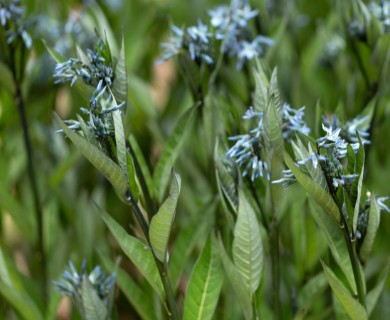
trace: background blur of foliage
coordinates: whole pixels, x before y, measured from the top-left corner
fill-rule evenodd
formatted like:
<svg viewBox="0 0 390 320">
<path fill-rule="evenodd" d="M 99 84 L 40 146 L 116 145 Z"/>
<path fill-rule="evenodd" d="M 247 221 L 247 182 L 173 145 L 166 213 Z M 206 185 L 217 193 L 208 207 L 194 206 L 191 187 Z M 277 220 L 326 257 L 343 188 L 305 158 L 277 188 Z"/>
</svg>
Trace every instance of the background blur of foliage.
<svg viewBox="0 0 390 320">
<path fill-rule="evenodd" d="M 67 58 L 75 55 L 74 38 L 84 50 L 95 43 L 94 27 L 119 42 L 123 31 L 129 77 L 129 101 L 126 124 L 127 134 L 134 134 L 152 171 L 164 143 L 178 119 L 191 105 L 191 95 L 173 60 L 155 65 L 161 51 L 159 44 L 166 41 L 171 22 L 179 26 L 195 25 L 199 16 L 207 20 L 207 10 L 222 1 L 198 0 L 64 1 L 25 1 L 28 15 L 36 19 L 31 29 L 33 48 L 29 57 L 23 87 L 40 193 L 44 212 L 45 242 L 48 259 L 48 279 L 57 279 L 70 259 L 78 266 L 84 258 L 90 267 L 96 264 L 103 264 L 100 257 L 111 255 L 114 259 L 121 252 L 94 211 L 93 201 L 106 208 L 122 226 L 135 225 L 129 208 L 120 203 L 108 182 L 59 134 L 53 120 L 53 109 L 63 118 L 74 118 L 79 107 L 86 104 L 85 98 L 67 86 L 55 85 L 52 76 L 55 64 L 47 52 L 41 38 Z M 275 45 L 266 53 L 264 63 L 270 70 L 277 65 L 282 96 L 295 108 L 306 106 L 306 122 L 319 133 L 318 104 L 327 115 L 336 112 L 341 119 L 349 119 L 361 113 L 366 106 L 373 103 L 379 77 L 390 42 L 390 32 L 383 36 L 375 45 L 354 41 L 352 47 L 341 18 L 339 1 L 285 0 L 273 1 L 251 0 L 252 7 L 259 9 L 262 33 L 275 39 Z M 26 171 L 26 156 L 23 146 L 22 133 L 12 95 L 13 85 L 9 70 L 0 62 L 0 259 L 12 267 L 20 279 L 19 289 L 26 288 L 33 300 L 44 310 L 38 287 L 40 271 L 34 251 L 37 236 L 32 197 Z M 326 244 L 307 212 L 304 193 L 300 187 L 294 186 L 282 192 L 280 208 L 282 295 L 284 314 L 288 315 L 291 308 L 291 292 L 298 290 L 303 281 L 322 270 L 317 257 L 326 253 Z M 195 221 L 207 220 L 214 210 L 210 205 L 217 196 L 214 171 L 209 162 L 210 146 L 202 141 L 202 133 L 190 135 L 174 169 L 182 176 L 183 185 L 171 240 L 177 238 L 179 231 L 194 232 L 187 227 Z M 366 185 L 381 196 L 389 195 L 390 167 L 390 90 L 383 90 L 372 132 L 372 142 L 368 150 Z M 219 124 L 230 134 L 234 133 L 242 115 L 250 104 L 254 84 L 246 70 L 237 71 L 234 64 L 221 69 L 215 106 L 225 112 L 225 123 Z M 390 215 L 384 212 L 371 259 L 366 269 L 368 279 L 376 274 L 389 254 Z M 62 301 L 59 308 L 60 295 L 51 287 L 47 315 L 53 317 L 58 312 L 67 319 L 69 305 Z M 374 312 L 373 319 L 383 319 L 390 314 L 390 281 L 386 286 Z M 118 292 L 116 299 L 118 314 L 124 319 L 138 319 L 126 299 Z M 199 233 L 195 248 L 186 263 L 184 273 L 188 278 L 209 227 Z M 17 319 L 7 303 L 0 296 L 0 319 Z M 233 296 L 225 298 L 222 314 L 237 314 Z M 369 83 L 362 77 L 354 50 L 358 49 Z M 130 263 L 124 259 L 121 266 L 137 279 L 138 273 Z M 319 296 L 317 303 L 319 311 L 326 308 Z M 178 290 L 185 290 L 185 278 Z M 74 312 L 71 319 L 79 319 Z"/>
</svg>

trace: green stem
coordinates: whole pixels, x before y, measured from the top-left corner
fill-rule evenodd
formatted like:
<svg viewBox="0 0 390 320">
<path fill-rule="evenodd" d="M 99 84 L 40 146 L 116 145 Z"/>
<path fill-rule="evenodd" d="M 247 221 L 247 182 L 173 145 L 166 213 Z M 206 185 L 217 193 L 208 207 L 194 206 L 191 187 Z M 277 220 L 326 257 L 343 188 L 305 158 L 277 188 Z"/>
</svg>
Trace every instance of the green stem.
<svg viewBox="0 0 390 320">
<path fill-rule="evenodd" d="M 17 67 L 14 55 L 12 53 L 16 52 L 17 47 L 13 46 L 10 49 L 10 65 L 15 87 L 14 101 L 18 111 L 23 133 L 24 146 L 27 157 L 27 166 L 28 174 L 33 196 L 34 208 L 37 224 L 38 237 L 37 258 L 39 261 L 42 273 L 42 294 L 43 302 L 46 303 L 48 297 L 47 286 L 47 276 L 46 257 L 44 245 L 43 211 L 41 205 L 34 164 L 33 159 L 33 151 L 29 132 L 24 100 L 21 86 L 23 75 L 23 70 L 20 71 L 19 77 L 18 74 Z M 24 54 L 25 48 L 22 46 L 21 59 L 24 59 Z M 23 69 L 23 60 L 19 67 Z"/>
<path fill-rule="evenodd" d="M 152 248 L 149 235 L 149 226 L 144 217 L 136 201 L 135 200 L 131 190 L 127 190 L 126 199 L 131 205 L 134 211 L 137 220 L 140 225 L 149 246 L 152 250 L 153 257 L 161 278 L 166 296 L 168 307 L 170 313 L 168 318 L 175 320 L 179 320 L 180 317 L 172 287 L 169 280 L 166 263 L 162 263 L 156 256 Z"/>
<path fill-rule="evenodd" d="M 352 267 L 356 285 L 358 296 L 358 300 L 363 307 L 366 308 L 366 300 L 364 290 L 363 281 L 363 277 L 361 273 L 360 263 L 357 255 L 356 248 L 354 244 L 351 239 L 349 231 L 343 213 L 340 213 L 342 225 L 341 227 L 347 247 Z"/>
</svg>

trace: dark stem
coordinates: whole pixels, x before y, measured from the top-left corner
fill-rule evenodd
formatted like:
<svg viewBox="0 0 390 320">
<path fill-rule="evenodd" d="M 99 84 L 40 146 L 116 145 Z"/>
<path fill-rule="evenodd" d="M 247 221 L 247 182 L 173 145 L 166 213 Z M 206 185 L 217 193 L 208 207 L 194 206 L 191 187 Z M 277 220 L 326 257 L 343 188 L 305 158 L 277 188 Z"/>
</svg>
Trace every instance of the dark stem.
<svg viewBox="0 0 390 320">
<path fill-rule="evenodd" d="M 148 244 L 152 251 L 153 257 L 161 278 L 166 296 L 168 307 L 170 313 L 168 318 L 175 320 L 179 320 L 180 317 L 175 298 L 169 279 L 167 269 L 167 264 L 160 261 L 156 256 L 152 248 L 149 235 L 149 226 L 144 217 L 139 207 L 132 194 L 131 190 L 127 190 L 126 199 L 131 205 L 134 211 L 137 220 L 140 225 L 145 237 Z"/>
<path fill-rule="evenodd" d="M 345 218 L 342 212 L 340 212 L 341 221 L 342 225 L 341 226 L 348 251 L 353 271 L 358 295 L 358 300 L 363 307 L 366 308 L 366 300 L 364 291 L 363 280 L 360 267 L 360 263 L 357 254 L 356 250 L 356 246 L 352 242 L 348 228 L 346 223 Z"/>
<path fill-rule="evenodd" d="M 14 101 L 18 111 L 23 133 L 24 145 L 27 158 L 27 163 L 28 175 L 32 191 L 38 231 L 38 240 L 37 257 L 40 263 L 42 274 L 42 295 L 44 303 L 46 303 L 48 297 L 47 286 L 47 278 L 46 257 L 44 245 L 43 211 L 41 206 L 39 192 L 36 177 L 36 173 L 33 160 L 33 152 L 26 114 L 25 107 L 25 103 L 23 97 L 21 85 L 23 75 L 23 71 L 21 70 L 18 78 L 16 63 L 12 52 L 16 52 L 16 48 L 14 45 L 11 49 L 10 62 L 11 70 L 15 87 Z M 21 59 L 24 59 L 24 48 L 22 46 Z M 20 68 L 23 69 L 23 65 L 21 62 Z"/>
<path fill-rule="evenodd" d="M 134 161 L 134 167 L 139 180 L 142 191 L 145 198 L 146 208 L 148 213 L 152 215 L 155 213 L 155 206 L 146 183 L 146 180 L 140 166 L 139 162 L 130 142 L 128 142 L 128 149 L 132 158 Z"/>
</svg>

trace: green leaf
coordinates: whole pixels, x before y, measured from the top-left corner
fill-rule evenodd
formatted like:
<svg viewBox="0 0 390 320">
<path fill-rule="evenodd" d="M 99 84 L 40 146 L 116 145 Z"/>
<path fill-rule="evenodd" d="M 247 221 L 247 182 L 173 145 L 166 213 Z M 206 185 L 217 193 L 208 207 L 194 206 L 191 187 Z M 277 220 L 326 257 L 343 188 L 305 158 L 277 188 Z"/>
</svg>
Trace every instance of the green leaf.
<svg viewBox="0 0 390 320">
<path fill-rule="evenodd" d="M 122 35 L 121 47 L 120 50 L 118 60 L 115 66 L 115 77 L 112 88 L 113 93 L 116 100 L 120 102 L 127 101 L 128 86 L 127 71 L 126 64 L 125 47 L 123 33 Z"/>
<path fill-rule="evenodd" d="M 368 257 L 371 252 L 377 232 L 379 227 L 380 221 L 380 209 L 376 200 L 374 194 L 371 194 L 370 201 L 370 207 L 368 219 L 368 223 L 365 236 L 362 244 L 360 248 L 359 255 L 362 261 L 367 261 Z"/>
<path fill-rule="evenodd" d="M 183 319 L 188 320 L 192 319 L 203 320 L 211 319 L 214 313 L 217 304 L 224 279 L 224 275 L 218 252 L 215 246 L 215 238 L 212 240 L 209 238 L 198 261 L 195 266 L 189 282 L 184 303 L 184 308 Z"/>
<path fill-rule="evenodd" d="M 310 198 L 310 213 L 317 225 L 321 230 L 325 236 L 328 245 L 331 251 L 333 257 L 340 268 L 343 272 L 352 291 L 357 294 L 356 284 L 351 263 L 346 245 L 345 240 L 339 225 L 330 216 L 325 213 L 319 208 L 314 206 L 316 205 Z"/>
<path fill-rule="evenodd" d="M 180 230 L 174 242 L 169 261 L 169 272 L 171 283 L 175 289 L 181 273 L 182 273 L 185 266 L 189 261 L 189 256 L 196 246 L 198 244 L 205 239 L 213 222 L 213 219 L 205 219 L 204 216 L 208 217 L 214 213 L 218 202 L 214 201 L 211 203 L 207 202 L 206 204 L 199 208 L 191 221 L 184 227 Z"/>
<path fill-rule="evenodd" d="M 366 297 L 367 308 L 368 316 L 370 316 L 375 307 L 375 306 L 384 287 L 387 279 L 390 267 L 390 262 L 388 262 L 386 266 L 380 274 L 376 285 L 371 291 L 369 291 Z"/>
<path fill-rule="evenodd" d="M 275 111 L 276 109 L 276 114 L 279 118 L 279 122 L 281 122 L 282 112 L 281 107 L 282 109 L 282 104 L 278 85 L 277 78 L 277 67 L 275 67 L 271 76 L 270 82 L 268 90 L 268 104 L 270 100 L 273 100 Z"/>
<path fill-rule="evenodd" d="M 114 120 L 115 137 L 117 152 L 117 156 L 118 162 L 122 170 L 125 174 L 127 176 L 128 165 L 127 162 L 127 153 L 125 137 L 123 125 L 122 121 L 121 112 L 120 110 L 116 110 L 112 112 L 113 122 Z M 117 105 L 115 99 L 116 98 L 113 98 L 113 102 L 115 107 Z"/>
<path fill-rule="evenodd" d="M 134 160 L 129 153 L 126 153 L 127 159 L 127 173 L 130 190 L 132 191 L 133 197 L 137 202 L 140 196 L 138 184 L 138 181 L 135 168 Z"/>
<path fill-rule="evenodd" d="M 90 282 L 87 276 L 88 275 L 84 275 L 82 282 L 81 291 L 81 295 L 83 311 L 83 317 L 86 320 L 104 320 L 108 319 L 108 311 L 104 303 L 99 297 L 95 289 Z"/>
<path fill-rule="evenodd" d="M 171 183 L 169 195 L 158 211 L 156 215 L 154 215 L 151 221 L 149 231 L 149 235 L 152 247 L 154 252 L 156 256 L 161 262 L 166 263 L 167 247 L 172 223 L 174 219 L 178 199 L 180 192 L 181 183 L 181 179 L 179 175 L 172 171 L 171 178 Z"/>
<path fill-rule="evenodd" d="M 218 243 L 220 257 L 227 277 L 232 286 L 234 292 L 236 296 L 238 302 L 241 306 L 246 320 L 252 319 L 252 305 L 251 296 L 247 287 L 243 282 L 242 277 L 230 259 L 228 255 L 225 250 L 224 246 L 220 237 Z"/>
<path fill-rule="evenodd" d="M 317 184 L 309 177 L 300 170 L 295 164 L 287 152 L 284 152 L 284 160 L 286 164 L 292 172 L 297 180 L 302 186 L 316 201 L 325 211 L 328 214 L 334 218 L 338 223 L 340 220 L 340 214 L 338 208 L 336 204 L 332 198 L 321 186 Z"/>
<path fill-rule="evenodd" d="M 267 77 L 264 72 L 262 67 L 260 61 L 256 61 L 256 68 L 254 72 L 253 73 L 255 81 L 254 105 L 255 110 L 261 112 L 265 112 L 266 108 L 268 104 L 268 90 L 269 82 Z"/>
<path fill-rule="evenodd" d="M 274 96 L 271 96 L 268 101 L 266 108 L 264 112 L 264 136 L 266 144 L 268 148 L 274 150 L 278 156 L 282 157 L 283 149 L 284 142 L 282 132 L 282 127 L 280 109 L 278 109 L 276 103 L 278 102 Z"/>
<path fill-rule="evenodd" d="M 120 193 L 124 195 L 127 190 L 127 180 L 126 176 L 120 167 L 100 150 L 96 147 L 91 144 L 86 140 L 82 137 L 68 128 L 65 123 L 61 120 L 57 114 L 53 114 L 65 133 L 85 157 L 101 172 Z"/>
<path fill-rule="evenodd" d="M 79 115 L 77 114 L 76 116 L 78 121 L 79 121 L 81 129 L 83 133 L 84 138 L 89 142 L 96 147 L 99 147 L 99 144 L 95 136 L 95 135 L 85 122 L 83 118 Z"/>
<path fill-rule="evenodd" d="M 263 250 L 259 225 L 254 211 L 247 199 L 243 191 L 239 189 L 239 202 L 238 215 L 234 231 L 233 249 L 232 250 L 234 263 L 240 275 L 250 294 L 254 293 L 259 286 L 264 263 L 263 258 Z"/>
<path fill-rule="evenodd" d="M 154 183 L 157 187 L 157 193 L 156 195 L 159 201 L 161 201 L 163 197 L 169 178 L 169 173 L 174 164 L 174 163 L 180 152 L 186 138 L 186 137 L 191 130 L 195 111 L 197 107 L 197 105 L 188 110 L 178 121 L 176 126 L 165 145 L 162 153 L 156 166 L 153 178 Z"/>
<path fill-rule="evenodd" d="M 146 244 L 134 237 L 130 235 L 108 214 L 103 210 L 97 206 L 98 209 L 102 218 L 116 240 L 126 255 L 134 264 L 160 297 L 163 301 L 165 295 L 161 279 L 151 251 L 148 249 Z"/>
<path fill-rule="evenodd" d="M 320 187 L 326 191 L 328 191 L 328 188 L 326 180 L 323 172 L 320 165 L 318 164 L 315 168 L 312 162 L 313 161 L 309 161 L 304 164 L 304 165 L 307 170 L 315 183 L 319 185 Z M 298 136 L 296 145 L 293 141 L 291 142 L 293 149 L 295 155 L 297 160 L 305 160 L 313 154 L 312 147 L 309 141 L 308 146 L 308 148 L 306 148 L 300 138 Z"/>
<path fill-rule="evenodd" d="M 153 320 L 157 319 L 157 318 L 153 311 L 153 307 L 152 300 L 148 295 L 143 288 L 138 285 L 124 270 L 118 269 L 116 265 L 110 259 L 99 253 L 99 257 L 103 266 L 111 273 L 116 273 L 116 283 L 117 285 L 140 317 L 145 320 Z"/>
<path fill-rule="evenodd" d="M 364 147 L 359 136 L 359 144 L 360 144 L 357 156 L 356 157 L 356 164 L 358 164 L 358 168 L 360 171 L 358 172 L 359 176 L 359 178 L 357 184 L 357 193 L 354 206 L 353 227 L 354 232 L 356 232 L 357 228 L 357 224 L 360 208 L 360 202 L 362 190 L 362 186 L 364 174 L 364 164 L 365 160 Z"/>
<path fill-rule="evenodd" d="M 325 275 L 335 295 L 344 308 L 347 313 L 352 319 L 357 320 L 364 320 L 368 319 L 366 311 L 362 305 L 354 298 L 350 292 L 336 276 L 330 268 L 328 267 L 321 260 L 321 263 L 325 273 Z"/>
</svg>

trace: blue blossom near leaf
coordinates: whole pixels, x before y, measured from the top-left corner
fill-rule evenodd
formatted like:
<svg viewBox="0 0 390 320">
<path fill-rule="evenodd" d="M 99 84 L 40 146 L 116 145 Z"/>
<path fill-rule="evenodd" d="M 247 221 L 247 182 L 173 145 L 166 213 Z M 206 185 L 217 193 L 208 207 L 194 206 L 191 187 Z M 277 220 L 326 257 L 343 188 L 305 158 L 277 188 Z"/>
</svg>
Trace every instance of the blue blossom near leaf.
<svg viewBox="0 0 390 320">
<path fill-rule="evenodd" d="M 270 183 L 277 184 L 282 184 L 283 187 L 287 187 L 293 184 L 297 181 L 294 175 L 290 169 L 285 169 L 287 170 L 282 170 L 283 177 L 282 178 L 277 180 L 274 180 Z"/>
<path fill-rule="evenodd" d="M 390 213 L 390 208 L 384 204 L 384 200 L 385 201 L 389 199 L 389 197 L 378 197 L 380 198 L 376 198 L 377 203 L 380 209 L 389 213 Z"/>
<path fill-rule="evenodd" d="M 184 31 L 178 27 L 174 25 L 170 27 L 172 32 L 169 38 L 167 43 L 163 43 L 160 45 L 163 50 L 163 53 L 161 57 L 158 61 L 157 63 L 160 63 L 173 57 L 179 54 L 182 49 L 183 45 L 184 37 Z"/>
<path fill-rule="evenodd" d="M 115 287 L 116 275 L 114 274 L 109 275 L 102 270 L 100 266 L 97 266 L 88 274 L 86 270 L 86 261 L 84 259 L 79 272 L 70 260 L 69 264 L 69 268 L 62 273 L 60 281 L 53 281 L 53 283 L 61 294 L 70 297 L 84 317 L 85 307 L 91 301 L 93 294 L 92 292 L 87 292 L 88 297 L 85 297 L 85 287 L 88 291 L 93 290 L 98 298 L 103 303 L 106 308 L 107 316 L 110 314 L 112 306 L 112 300 Z M 88 281 L 88 284 L 84 283 Z"/>
<path fill-rule="evenodd" d="M 259 177 L 265 176 L 269 181 L 270 175 L 268 164 L 262 158 L 262 151 L 265 147 L 265 144 L 263 134 L 263 112 L 255 111 L 253 107 L 250 107 L 245 113 L 242 118 L 245 120 L 254 120 L 257 124 L 255 128 L 249 131 L 249 133 L 234 136 L 227 138 L 231 141 L 236 141 L 234 145 L 227 151 L 226 155 L 231 158 L 234 159 L 237 164 L 244 169 L 242 174 L 245 176 L 250 172 L 252 181 Z M 292 108 L 287 104 L 283 104 L 282 109 L 282 130 L 284 139 L 288 142 L 292 135 L 300 132 L 307 135 L 310 131 L 303 119 L 304 113 L 304 107 L 300 109 L 296 110 Z"/>
<path fill-rule="evenodd" d="M 199 19 L 198 26 L 194 26 L 187 28 L 187 34 L 189 35 L 188 46 L 189 53 L 192 60 L 198 58 L 204 61 L 209 64 L 213 64 L 213 60 L 210 54 L 210 42 L 213 35 L 209 30 L 208 26 L 204 24 Z"/>
</svg>

